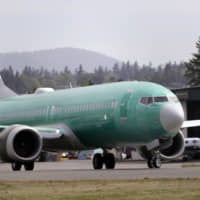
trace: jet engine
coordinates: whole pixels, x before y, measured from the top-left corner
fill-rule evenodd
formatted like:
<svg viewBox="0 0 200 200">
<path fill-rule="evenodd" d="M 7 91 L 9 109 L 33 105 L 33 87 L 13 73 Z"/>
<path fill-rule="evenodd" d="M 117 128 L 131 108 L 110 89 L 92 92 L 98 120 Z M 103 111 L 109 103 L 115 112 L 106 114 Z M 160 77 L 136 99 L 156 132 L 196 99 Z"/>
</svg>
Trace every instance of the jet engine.
<svg viewBox="0 0 200 200">
<path fill-rule="evenodd" d="M 22 125 L 13 125 L 4 129 L 0 134 L 0 157 L 3 161 L 10 162 L 21 162 L 21 163 L 33 161 L 38 157 L 42 149 L 42 139 L 39 133 L 34 129 L 30 127 Z"/>
<path fill-rule="evenodd" d="M 160 154 L 160 158 L 164 160 L 172 160 L 177 158 L 183 154 L 184 150 L 184 137 L 181 131 L 178 132 L 176 136 L 166 139 L 163 139 L 159 141 L 160 145 L 151 151 L 147 150 L 147 147 L 145 146 L 143 146 L 137 149 L 142 157 L 148 160 L 149 159 L 153 156 L 154 151 L 158 151 L 159 149 Z"/>
<path fill-rule="evenodd" d="M 161 159 L 168 160 L 172 160 L 177 158 L 183 154 L 184 150 L 184 145 L 185 147 L 184 140 L 184 136 L 182 132 L 180 130 L 179 132 L 176 136 L 165 141 L 160 141 L 160 155 Z"/>
</svg>

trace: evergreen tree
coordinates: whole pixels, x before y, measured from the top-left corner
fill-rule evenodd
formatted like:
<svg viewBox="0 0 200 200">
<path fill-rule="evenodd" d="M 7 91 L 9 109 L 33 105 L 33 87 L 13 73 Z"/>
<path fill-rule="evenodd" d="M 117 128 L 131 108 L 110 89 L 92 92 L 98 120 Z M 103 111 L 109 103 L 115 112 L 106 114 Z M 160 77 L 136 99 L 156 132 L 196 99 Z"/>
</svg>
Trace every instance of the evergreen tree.
<svg viewBox="0 0 200 200">
<path fill-rule="evenodd" d="M 119 64 L 117 63 L 115 63 L 112 70 L 114 75 L 117 76 L 118 79 L 120 77 L 120 73 Z"/>
<path fill-rule="evenodd" d="M 200 85 L 200 36 L 199 39 L 197 43 L 196 42 L 197 53 L 195 53 L 193 54 L 193 58 L 188 61 L 190 62 L 186 63 L 186 69 L 185 76 L 189 78 L 189 84 L 193 86 L 195 86 Z"/>
<path fill-rule="evenodd" d="M 99 66 L 96 70 L 95 68 L 94 77 L 95 79 L 95 83 L 99 84 L 104 82 L 104 77 L 105 75 L 104 70 L 102 66 Z"/>
<path fill-rule="evenodd" d="M 75 74 L 77 85 L 80 86 L 82 85 L 83 81 L 84 70 L 82 65 L 80 64 L 78 69 L 75 70 Z"/>
</svg>

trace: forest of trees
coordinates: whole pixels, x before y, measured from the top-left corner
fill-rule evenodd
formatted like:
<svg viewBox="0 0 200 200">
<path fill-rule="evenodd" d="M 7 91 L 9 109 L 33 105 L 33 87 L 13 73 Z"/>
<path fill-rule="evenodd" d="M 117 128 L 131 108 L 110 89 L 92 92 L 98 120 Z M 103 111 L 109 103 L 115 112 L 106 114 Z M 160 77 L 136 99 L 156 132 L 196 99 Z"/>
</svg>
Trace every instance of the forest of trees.
<svg viewBox="0 0 200 200">
<path fill-rule="evenodd" d="M 54 70 L 50 71 L 42 67 L 39 69 L 29 66 L 25 66 L 21 72 L 15 71 L 13 66 L 0 70 L 0 73 L 6 85 L 18 94 L 31 93 L 38 87 L 51 87 L 55 89 L 61 89 L 68 88 L 71 82 L 73 87 L 91 85 L 96 84 L 100 84 L 106 82 L 113 82 L 130 80 L 131 81 L 135 80 L 142 81 L 149 81 L 161 84 L 169 88 L 176 88 L 185 87 L 188 81 L 184 75 L 185 73 L 186 67 L 184 63 L 173 63 L 169 62 L 162 66 L 155 67 L 150 63 L 147 65 L 140 65 L 136 62 L 132 64 L 128 62 L 120 64 L 115 63 L 111 71 L 105 67 L 100 66 L 91 73 L 86 72 L 84 66 L 80 65 L 75 72 L 71 72 L 68 66 L 66 66 L 63 71 L 58 71 Z"/>
<path fill-rule="evenodd" d="M 185 76 L 188 77 L 189 83 L 188 81 L 189 85 L 194 86 L 199 86 L 200 84 L 200 36 L 199 39 L 196 43 L 196 47 L 197 51 L 196 53 L 193 53 L 193 57 L 188 61 L 190 62 L 185 63 L 186 67 L 186 69 Z"/>
</svg>

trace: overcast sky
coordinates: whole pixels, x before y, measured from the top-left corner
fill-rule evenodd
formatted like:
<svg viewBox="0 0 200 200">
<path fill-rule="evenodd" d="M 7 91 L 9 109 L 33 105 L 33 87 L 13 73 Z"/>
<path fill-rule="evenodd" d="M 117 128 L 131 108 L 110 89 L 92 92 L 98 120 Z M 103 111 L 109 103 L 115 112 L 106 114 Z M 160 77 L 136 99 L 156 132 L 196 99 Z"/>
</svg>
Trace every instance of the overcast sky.
<svg viewBox="0 0 200 200">
<path fill-rule="evenodd" d="M 154 64 L 164 63 L 170 60 L 179 62 L 190 58 L 192 53 L 196 51 L 195 47 L 195 43 L 200 35 L 200 0 L 39 0 L 0 0 L 0 52 L 7 52 L 45 49 L 63 47 L 74 47 L 92 50 L 123 60 L 138 61 L 142 64 L 150 61 Z"/>
</svg>

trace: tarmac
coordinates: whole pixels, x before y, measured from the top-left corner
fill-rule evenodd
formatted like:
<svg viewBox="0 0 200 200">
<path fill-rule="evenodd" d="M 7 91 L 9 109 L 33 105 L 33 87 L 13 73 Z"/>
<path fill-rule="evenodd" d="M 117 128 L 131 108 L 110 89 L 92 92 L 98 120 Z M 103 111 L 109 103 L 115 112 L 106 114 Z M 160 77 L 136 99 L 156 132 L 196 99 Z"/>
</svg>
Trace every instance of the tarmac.
<svg viewBox="0 0 200 200">
<path fill-rule="evenodd" d="M 175 163 L 171 163 L 163 164 L 160 169 L 148 169 L 146 162 L 122 162 L 116 163 L 116 168 L 113 170 L 108 170 L 104 169 L 100 170 L 94 170 L 92 167 L 92 160 L 65 160 L 67 161 L 55 162 L 36 162 L 35 165 L 34 171 L 26 171 L 23 169 L 20 171 L 12 171 L 10 164 L 0 163 L 0 181 L 31 181 L 50 180 L 54 181 L 63 180 L 115 180 L 119 179 L 122 180 L 129 180 L 149 178 L 157 179 L 158 178 L 200 178 L 200 167 L 183 167 L 183 165 L 190 165 L 192 164 L 200 166 L 200 162 Z"/>
</svg>

